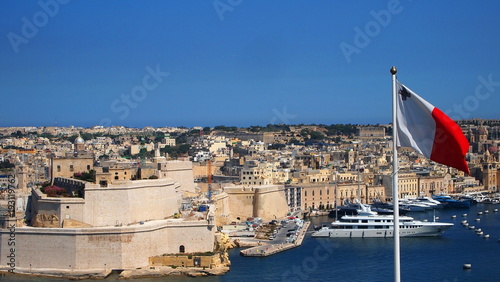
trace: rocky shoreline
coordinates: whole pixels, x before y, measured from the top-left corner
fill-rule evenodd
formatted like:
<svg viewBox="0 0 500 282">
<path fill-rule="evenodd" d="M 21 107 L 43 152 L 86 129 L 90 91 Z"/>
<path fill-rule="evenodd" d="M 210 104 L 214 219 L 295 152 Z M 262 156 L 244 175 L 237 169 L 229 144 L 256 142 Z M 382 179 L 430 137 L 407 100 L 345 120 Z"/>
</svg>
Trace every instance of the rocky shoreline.
<svg viewBox="0 0 500 282">
<path fill-rule="evenodd" d="M 229 271 L 229 267 L 225 266 L 216 267 L 211 269 L 207 268 L 177 267 L 176 268 L 165 266 L 159 267 L 153 267 L 145 269 L 125 270 L 119 274 L 119 279 L 149 278 L 169 276 L 184 276 L 193 277 L 212 276 L 223 275 Z"/>
<path fill-rule="evenodd" d="M 124 270 L 119 274 L 118 279 L 128 279 L 171 276 L 184 276 L 193 277 L 214 276 L 223 275 L 231 269 L 227 266 L 223 266 L 212 268 L 174 267 L 160 266 L 129 270 Z M 51 277 L 62 278 L 74 280 L 96 279 L 94 280 L 104 279 L 109 276 L 112 272 L 111 270 L 79 271 L 71 271 L 51 269 L 42 269 L 31 271 L 24 269 L 17 269 L 16 267 L 15 273 L 9 273 L 7 269 L 0 269 L 0 273 L 1 273 L 7 276 L 14 275 L 21 275 L 43 277 Z"/>
<path fill-rule="evenodd" d="M 12 275 L 20 275 L 42 277 L 49 277 L 64 278 L 73 280 L 96 279 L 104 279 L 112 273 L 112 270 L 78 270 L 70 271 L 72 270 L 52 269 L 37 269 L 33 270 L 22 268 L 16 268 L 13 273 L 9 272 L 9 268 L 0 268 L 0 273 L 1 273 L 7 276 Z"/>
</svg>

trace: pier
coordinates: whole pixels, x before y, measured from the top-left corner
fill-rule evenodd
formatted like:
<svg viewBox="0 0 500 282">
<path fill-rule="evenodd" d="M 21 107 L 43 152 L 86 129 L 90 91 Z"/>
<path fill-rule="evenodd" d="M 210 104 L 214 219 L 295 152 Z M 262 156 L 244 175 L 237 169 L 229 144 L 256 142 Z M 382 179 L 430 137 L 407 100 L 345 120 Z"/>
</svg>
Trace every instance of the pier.
<svg viewBox="0 0 500 282">
<path fill-rule="evenodd" d="M 240 251 L 241 256 L 252 256 L 265 257 L 297 247 L 301 245 L 306 234 L 307 230 L 310 225 L 310 221 L 306 221 L 300 229 L 297 229 L 297 236 L 295 241 L 288 243 L 283 240 L 269 241 L 267 244 L 250 248 Z M 280 232 L 282 237 L 286 237 L 286 230 L 283 230 Z"/>
</svg>

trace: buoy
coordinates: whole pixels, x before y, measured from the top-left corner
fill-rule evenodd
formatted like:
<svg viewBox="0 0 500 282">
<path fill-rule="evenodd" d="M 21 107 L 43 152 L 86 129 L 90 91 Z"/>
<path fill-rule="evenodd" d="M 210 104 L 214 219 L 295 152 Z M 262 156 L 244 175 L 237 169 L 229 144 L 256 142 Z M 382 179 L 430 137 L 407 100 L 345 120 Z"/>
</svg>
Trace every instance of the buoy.
<svg viewBox="0 0 500 282">
<path fill-rule="evenodd" d="M 454 218 L 452 219 L 456 218 L 456 215 L 452 215 L 451 218 Z"/>
<path fill-rule="evenodd" d="M 471 267 L 471 264 L 463 264 L 463 269 L 471 269 L 472 265 Z"/>
<path fill-rule="evenodd" d="M 467 217 L 467 214 L 465 213 L 461 216 L 466 217 Z"/>
</svg>

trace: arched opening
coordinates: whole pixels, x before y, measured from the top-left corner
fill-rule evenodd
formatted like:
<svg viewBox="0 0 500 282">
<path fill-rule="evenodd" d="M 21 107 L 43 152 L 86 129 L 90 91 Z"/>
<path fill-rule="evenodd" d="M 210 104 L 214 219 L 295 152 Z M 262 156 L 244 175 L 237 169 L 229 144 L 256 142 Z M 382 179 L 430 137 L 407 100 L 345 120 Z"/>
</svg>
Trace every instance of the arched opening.
<svg viewBox="0 0 500 282">
<path fill-rule="evenodd" d="M 185 253 L 185 249 L 184 245 L 181 245 L 179 248 L 179 253 Z"/>
</svg>

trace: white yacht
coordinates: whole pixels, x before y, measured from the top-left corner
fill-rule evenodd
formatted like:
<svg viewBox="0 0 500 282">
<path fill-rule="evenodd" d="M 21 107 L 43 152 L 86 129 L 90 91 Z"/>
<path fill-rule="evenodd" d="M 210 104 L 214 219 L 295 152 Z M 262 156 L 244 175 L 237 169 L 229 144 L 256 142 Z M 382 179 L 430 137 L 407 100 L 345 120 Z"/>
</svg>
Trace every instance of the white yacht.
<svg viewBox="0 0 500 282">
<path fill-rule="evenodd" d="M 399 204 L 404 206 L 408 208 L 411 211 L 418 211 L 416 212 L 432 209 L 429 205 L 422 203 L 418 202 L 414 202 L 407 199 L 401 199 L 399 202 Z"/>
<path fill-rule="evenodd" d="M 332 222 L 330 227 L 325 226 L 310 235 L 313 237 L 332 237 L 343 238 L 358 237 L 362 238 L 383 237 L 393 237 L 393 223 L 394 215 L 383 215 L 363 214 L 361 215 L 348 215 L 344 216 L 339 220 Z M 400 237 L 411 237 L 436 236 L 453 226 L 453 223 L 427 222 L 415 220 L 411 217 L 405 216 L 399 217 Z"/>
<path fill-rule="evenodd" d="M 416 202 L 418 203 L 425 204 L 429 206 L 434 209 L 439 208 L 443 208 L 443 204 L 440 202 L 429 197 L 421 196 L 414 199 L 410 199 L 410 201 Z"/>
</svg>

